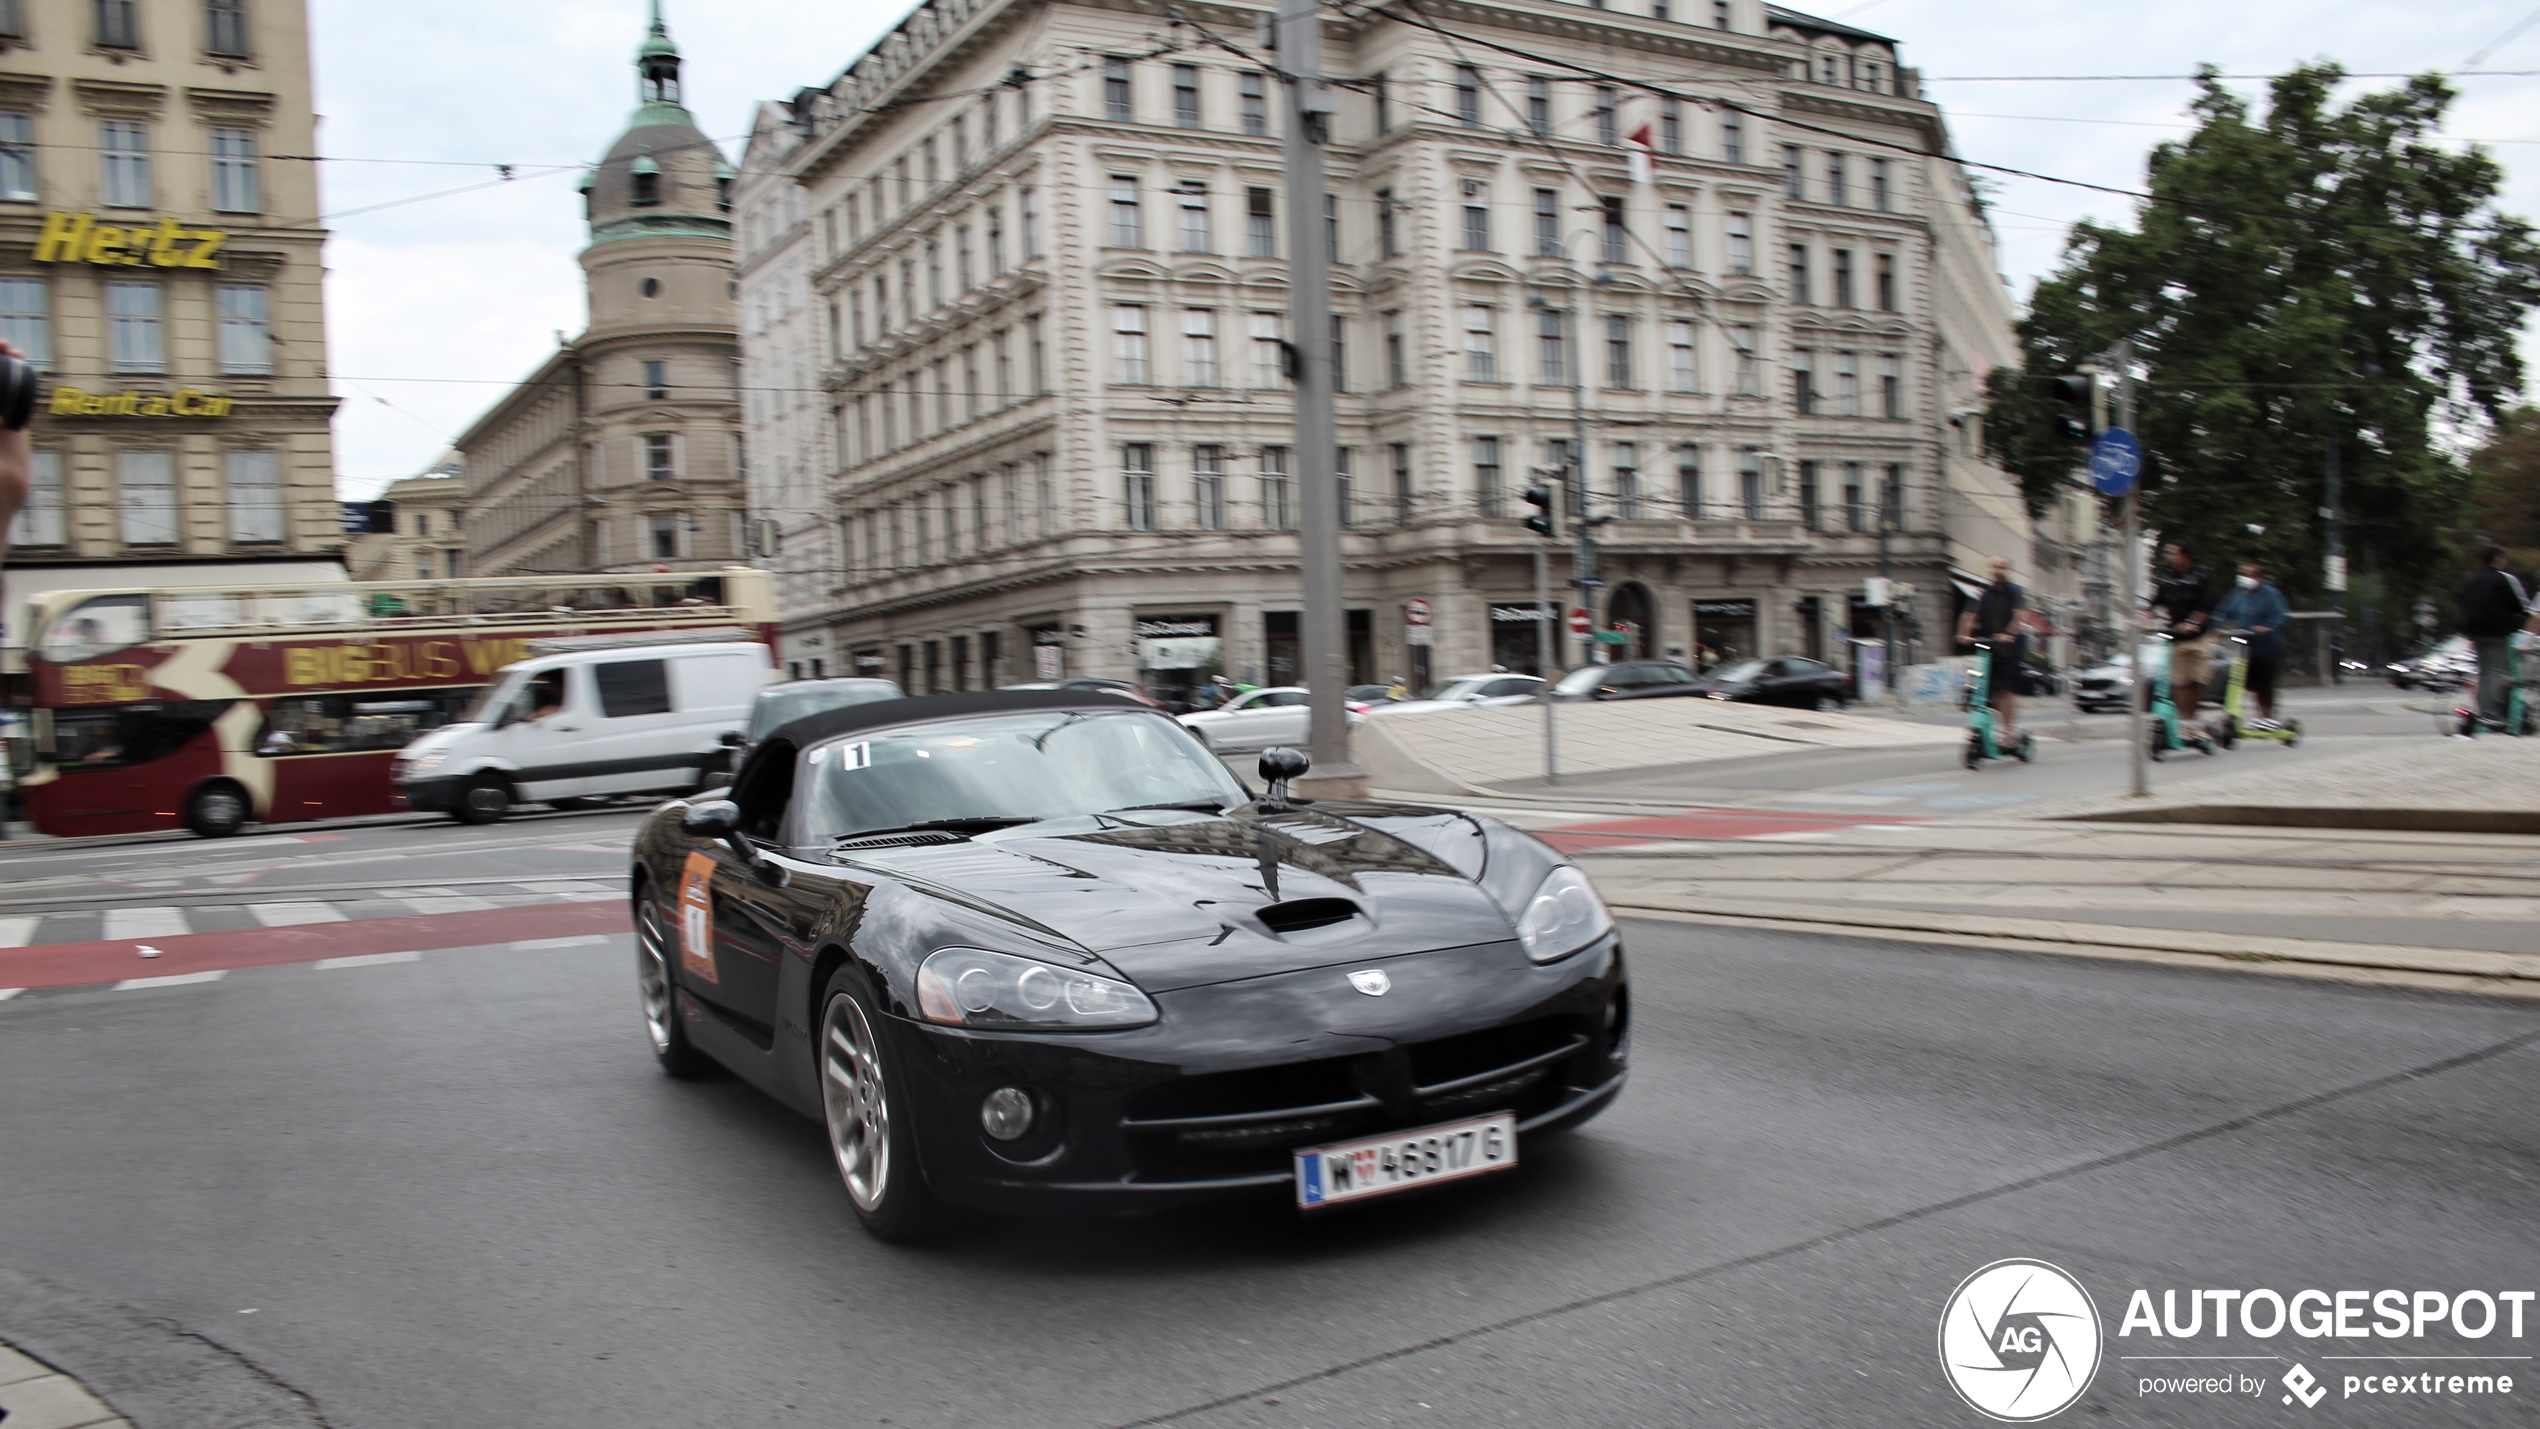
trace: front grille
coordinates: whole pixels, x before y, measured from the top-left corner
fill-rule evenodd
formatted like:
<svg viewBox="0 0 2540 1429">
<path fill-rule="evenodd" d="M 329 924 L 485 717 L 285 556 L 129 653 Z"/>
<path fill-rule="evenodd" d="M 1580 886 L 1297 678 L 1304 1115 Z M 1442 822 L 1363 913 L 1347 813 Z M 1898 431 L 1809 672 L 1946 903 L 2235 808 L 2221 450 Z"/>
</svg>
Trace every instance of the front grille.
<svg viewBox="0 0 2540 1429">
<path fill-rule="evenodd" d="M 1592 1037 L 1576 1018 L 1555 1017 L 1474 1032 L 1380 1053 L 1195 1077 L 1145 1089 L 1132 1097 L 1122 1122 L 1138 1180 L 1191 1181 L 1273 1173 L 1286 1169 L 1293 1148 L 1433 1123 L 1466 1114 L 1508 1109 L 1524 1118 L 1557 1105 L 1577 1079 L 1567 1074 L 1592 1048 Z"/>
</svg>

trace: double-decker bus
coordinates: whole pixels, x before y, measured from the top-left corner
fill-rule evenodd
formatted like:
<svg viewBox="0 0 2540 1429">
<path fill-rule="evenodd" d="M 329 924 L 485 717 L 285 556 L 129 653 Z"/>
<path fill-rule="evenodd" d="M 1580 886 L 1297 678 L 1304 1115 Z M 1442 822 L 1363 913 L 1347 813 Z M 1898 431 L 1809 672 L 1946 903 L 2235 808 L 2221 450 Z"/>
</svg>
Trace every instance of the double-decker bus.
<svg viewBox="0 0 2540 1429">
<path fill-rule="evenodd" d="M 391 812 L 398 808 L 389 774 L 393 754 L 417 734 L 459 718 L 499 668 L 530 655 L 533 641 L 653 630 L 685 636 L 723 628 L 735 639 L 774 640 L 775 616 L 767 573 L 738 566 L 711 573 L 334 583 L 309 586 L 52 591 L 30 600 L 33 770 L 18 782 L 28 817 L 38 831 L 59 836 L 189 829 L 208 837 L 232 833 L 249 821 L 278 822 Z"/>
</svg>

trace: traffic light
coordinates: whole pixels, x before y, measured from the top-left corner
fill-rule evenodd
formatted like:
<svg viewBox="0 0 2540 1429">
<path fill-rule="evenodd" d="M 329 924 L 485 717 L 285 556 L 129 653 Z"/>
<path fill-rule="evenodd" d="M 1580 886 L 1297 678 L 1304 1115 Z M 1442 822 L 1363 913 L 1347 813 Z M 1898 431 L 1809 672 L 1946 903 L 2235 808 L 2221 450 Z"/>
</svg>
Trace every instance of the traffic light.
<svg viewBox="0 0 2540 1429">
<path fill-rule="evenodd" d="M 1557 475 L 1539 473 L 1539 481 L 1525 490 L 1523 497 L 1526 503 L 1539 509 L 1537 514 L 1526 517 L 1524 524 L 1530 530 L 1550 540 L 1563 540 L 1566 480 Z"/>
<path fill-rule="evenodd" d="M 2096 386 L 2094 377 L 2086 374 L 2070 374 L 2051 378 L 2051 392 L 2061 409 L 2055 417 L 2055 429 L 2062 439 L 2079 444 L 2088 444 L 2097 435 L 2094 410 Z"/>
</svg>

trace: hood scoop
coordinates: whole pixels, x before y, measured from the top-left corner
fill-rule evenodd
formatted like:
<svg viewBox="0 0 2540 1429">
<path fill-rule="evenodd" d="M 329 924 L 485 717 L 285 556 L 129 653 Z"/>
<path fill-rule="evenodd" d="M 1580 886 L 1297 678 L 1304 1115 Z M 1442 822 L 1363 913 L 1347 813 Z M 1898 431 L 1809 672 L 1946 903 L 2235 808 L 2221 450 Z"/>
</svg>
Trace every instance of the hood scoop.
<svg viewBox="0 0 2540 1429">
<path fill-rule="evenodd" d="M 969 842 L 969 835 L 950 831 L 927 830 L 892 834 L 876 834 L 867 836 L 841 838 L 831 845 L 830 852 L 835 853 L 957 844 Z"/>
<path fill-rule="evenodd" d="M 1356 903 L 1344 898 L 1327 897 L 1298 899 L 1265 905 L 1255 910 L 1255 915 L 1262 924 L 1275 933 L 1284 934 L 1326 927 L 1345 922 L 1360 915 L 1360 909 Z"/>
</svg>

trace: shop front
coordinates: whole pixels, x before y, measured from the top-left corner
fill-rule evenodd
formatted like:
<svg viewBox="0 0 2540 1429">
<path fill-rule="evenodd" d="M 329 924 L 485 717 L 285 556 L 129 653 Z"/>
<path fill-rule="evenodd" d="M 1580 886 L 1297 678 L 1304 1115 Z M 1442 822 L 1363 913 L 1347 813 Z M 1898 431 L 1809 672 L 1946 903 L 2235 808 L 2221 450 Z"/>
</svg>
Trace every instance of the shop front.
<svg viewBox="0 0 2540 1429">
<path fill-rule="evenodd" d="M 1493 665 L 1514 672 L 1545 676 L 1539 656 L 1539 628 L 1547 617 L 1543 608 L 1531 600 L 1492 602 L 1488 607 Z M 1558 662 L 1559 637 L 1556 631 L 1552 646 Z"/>
<path fill-rule="evenodd" d="M 1702 669 L 1759 654 L 1758 601 L 1752 598 L 1693 599 L 1691 606 L 1696 639 L 1694 663 Z"/>
<path fill-rule="evenodd" d="M 1133 624 L 1138 664 L 1138 680 L 1152 696 L 1168 703 L 1191 702 L 1199 686 L 1226 672 L 1219 616 L 1213 612 L 1137 616 Z"/>
</svg>

